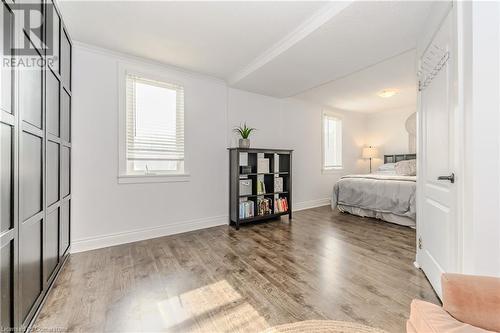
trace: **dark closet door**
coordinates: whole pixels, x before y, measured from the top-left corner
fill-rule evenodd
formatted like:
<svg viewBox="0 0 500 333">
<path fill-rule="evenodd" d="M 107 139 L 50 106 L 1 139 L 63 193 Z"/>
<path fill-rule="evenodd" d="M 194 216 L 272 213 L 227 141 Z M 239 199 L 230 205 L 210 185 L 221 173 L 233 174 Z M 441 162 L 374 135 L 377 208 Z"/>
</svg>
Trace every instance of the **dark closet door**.
<svg viewBox="0 0 500 333">
<path fill-rule="evenodd" d="M 45 156 L 45 117 L 43 105 L 44 101 L 44 69 L 37 66 L 30 68 L 19 68 L 19 98 L 20 134 L 19 141 L 20 145 L 19 168 L 19 207 L 20 215 L 19 238 L 20 314 L 22 323 L 28 323 L 33 315 L 41 298 L 44 285 L 43 276 L 43 252 L 45 212 L 44 208 Z M 35 47 L 25 34 L 25 41 Z M 42 55 L 37 51 L 37 56 L 42 61 Z"/>
<path fill-rule="evenodd" d="M 57 271 L 58 264 L 61 262 L 60 241 L 60 201 L 61 197 L 60 184 L 61 145 L 60 138 L 60 93 L 61 87 L 59 69 L 60 54 L 59 50 L 60 28 L 60 19 L 56 11 L 51 6 L 52 14 L 52 28 L 53 56 L 55 56 L 56 61 L 46 68 L 46 117 L 47 121 L 46 134 L 46 211 L 47 217 L 45 225 L 44 271 L 44 280 L 48 285 Z"/>
<path fill-rule="evenodd" d="M 60 155 L 61 162 L 60 167 L 60 177 L 59 181 L 60 185 L 60 246 L 61 257 L 66 254 L 70 245 L 70 215 L 71 209 L 70 205 L 71 199 L 71 152 L 72 148 L 71 143 L 71 121 L 72 117 L 71 102 L 72 98 L 71 87 L 72 47 L 70 39 L 63 24 L 61 22 L 60 39 L 60 61 L 59 65 L 60 71 L 60 84 L 61 88 L 60 93 Z"/>
<path fill-rule="evenodd" d="M 49 63 L 46 72 L 46 117 L 47 121 L 46 138 L 46 192 L 47 198 L 46 203 L 47 221 L 45 225 L 45 250 L 44 254 L 45 268 L 45 282 L 50 283 L 56 273 L 58 265 L 68 252 L 70 236 L 70 220 L 69 215 L 70 207 L 70 152 L 71 148 L 70 137 L 71 103 L 71 91 L 69 85 L 71 74 L 71 46 L 58 12 L 54 9 L 52 17 L 53 51 L 55 61 Z"/>
<path fill-rule="evenodd" d="M 14 108 L 14 84 L 15 76 L 13 70 L 2 66 L 0 70 L 0 270 L 0 328 L 13 328 L 16 323 L 17 280 L 18 227 L 17 204 L 16 200 L 18 187 L 16 182 L 17 176 L 17 156 L 18 152 L 17 137 L 18 124 L 17 115 Z M 0 2 L 0 25 L 4 30 L 0 37 L 0 56 L 2 60 L 10 58 L 10 48 L 14 40 L 14 14 L 6 3 Z"/>
<path fill-rule="evenodd" d="M 31 41 L 26 31 L 15 26 L 23 14 L 22 4 L 8 0 L 1 0 L 0 25 L 4 31 L 0 35 L 0 48 L 2 60 L 10 57 L 11 45 L 30 45 L 35 54 L 29 58 L 35 58 L 41 66 L 19 66 L 11 68 L 0 65 L 0 266 L 0 330 L 16 327 L 27 328 L 33 321 L 34 316 L 69 252 L 70 240 L 71 184 L 70 179 L 71 141 L 71 42 L 58 12 L 49 0 L 42 6 L 45 19 L 42 27 L 43 41 Z M 53 38 L 52 49 L 46 49 L 48 35 Z M 41 61 L 52 57 L 56 61 Z"/>
</svg>

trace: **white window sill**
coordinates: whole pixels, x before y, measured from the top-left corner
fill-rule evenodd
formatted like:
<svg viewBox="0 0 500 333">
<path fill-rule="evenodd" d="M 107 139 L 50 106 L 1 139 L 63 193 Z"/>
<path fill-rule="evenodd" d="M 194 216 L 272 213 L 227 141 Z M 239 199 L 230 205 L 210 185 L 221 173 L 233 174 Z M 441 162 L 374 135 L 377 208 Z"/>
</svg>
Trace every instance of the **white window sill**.
<svg viewBox="0 0 500 333">
<path fill-rule="evenodd" d="M 143 174 L 139 175 L 122 175 L 118 176 L 118 184 L 126 184 L 149 183 L 158 183 L 181 182 L 188 182 L 190 179 L 190 173 L 183 173 L 181 174 L 151 174 L 147 175 Z"/>
<path fill-rule="evenodd" d="M 332 174 L 341 173 L 343 171 L 343 167 L 336 167 L 334 168 L 322 168 L 322 174 Z"/>
</svg>

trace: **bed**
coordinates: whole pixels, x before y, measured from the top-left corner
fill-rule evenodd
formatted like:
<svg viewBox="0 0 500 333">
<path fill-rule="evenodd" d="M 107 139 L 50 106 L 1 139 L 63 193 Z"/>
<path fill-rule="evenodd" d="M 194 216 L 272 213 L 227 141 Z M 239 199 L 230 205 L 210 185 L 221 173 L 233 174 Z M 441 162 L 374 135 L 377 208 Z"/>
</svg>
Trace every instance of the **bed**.
<svg viewBox="0 0 500 333">
<path fill-rule="evenodd" d="M 415 227 L 416 215 L 416 175 L 400 175 L 406 172 L 399 172 L 403 164 L 413 163 L 416 158 L 416 154 L 398 154 L 396 155 L 384 155 L 384 164 L 373 173 L 361 175 L 350 175 L 344 176 L 334 185 L 332 197 L 332 209 L 337 209 L 342 212 L 356 215 L 364 217 L 370 217 L 397 224 L 411 227 Z M 395 171 L 398 166 L 399 174 Z M 409 162 L 397 163 L 402 161 L 407 161 Z"/>
</svg>

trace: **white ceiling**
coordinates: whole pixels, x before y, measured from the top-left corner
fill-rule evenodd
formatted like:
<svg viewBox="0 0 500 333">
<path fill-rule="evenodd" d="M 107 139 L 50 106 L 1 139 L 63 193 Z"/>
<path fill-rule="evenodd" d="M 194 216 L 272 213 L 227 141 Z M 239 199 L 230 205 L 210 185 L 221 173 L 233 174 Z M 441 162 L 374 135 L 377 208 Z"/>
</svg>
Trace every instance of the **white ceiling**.
<svg viewBox="0 0 500 333">
<path fill-rule="evenodd" d="M 415 47 L 418 35 L 423 26 L 431 3 L 425 1 L 419 2 L 406 1 L 392 2 L 354 2 L 332 18 L 322 26 L 278 56 L 272 59 L 261 67 L 235 83 L 235 87 L 256 92 L 281 97 L 291 96 L 332 80 L 342 77 L 410 49 Z"/>
<path fill-rule="evenodd" d="M 71 36 L 74 40 L 157 61 L 225 79 L 255 58 L 260 53 L 292 30 L 325 3 L 318 2 L 182 2 L 162 1 L 64 1 L 58 1 L 62 14 Z"/>
<path fill-rule="evenodd" d="M 415 106 L 417 97 L 416 94 L 417 90 L 416 75 L 416 57 L 415 48 L 397 56 L 386 60 L 347 76 L 312 89 L 296 96 L 296 97 L 336 108 L 350 111 L 365 112 L 374 112 L 384 110 L 393 109 L 405 106 Z M 378 93 L 387 88 L 396 88 L 400 90 L 394 97 L 387 98 L 378 97 Z"/>
<path fill-rule="evenodd" d="M 392 58 L 415 47 L 417 39 L 432 5 L 430 1 L 346 1 L 342 2 L 284 1 L 188 2 L 153 1 L 69 1 L 59 0 L 59 4 L 66 24 L 74 40 L 158 61 L 224 79 L 233 87 L 276 97 L 295 96 L 338 107 L 367 112 L 406 103 L 409 98 L 403 85 L 408 81 L 408 72 L 402 63 L 409 62 L 404 55 L 400 63 L 385 73 L 384 60 Z M 382 84 L 381 77 L 402 90 L 402 94 L 383 102 L 368 96 Z M 350 98 L 341 98 L 339 91 Z M 372 89 L 369 82 L 378 85 Z"/>
</svg>

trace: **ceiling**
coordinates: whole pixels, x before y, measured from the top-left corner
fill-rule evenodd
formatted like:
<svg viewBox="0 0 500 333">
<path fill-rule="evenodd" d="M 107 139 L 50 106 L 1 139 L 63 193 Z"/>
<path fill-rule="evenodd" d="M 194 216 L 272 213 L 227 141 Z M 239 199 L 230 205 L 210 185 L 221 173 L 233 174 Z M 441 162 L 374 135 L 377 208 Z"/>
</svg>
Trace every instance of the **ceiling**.
<svg viewBox="0 0 500 333">
<path fill-rule="evenodd" d="M 320 8 L 324 2 L 202 2 L 143 1 L 59 1 L 60 8 L 71 37 L 77 41 L 158 61 L 197 72 L 225 79 L 255 58 L 263 50 L 268 48 Z"/>
<path fill-rule="evenodd" d="M 232 87 L 276 97 L 294 96 L 337 107 L 366 112 L 385 108 L 401 106 L 409 101 L 409 75 L 414 75 L 414 61 L 404 52 L 415 48 L 418 37 L 433 3 L 428 1 L 345 1 L 341 2 L 297 1 L 172 2 L 168 1 L 60 1 L 59 5 L 70 34 L 74 40 L 150 59 L 223 79 Z M 403 90 L 396 97 L 383 100 L 373 98 L 373 91 L 390 83 Z M 412 61 L 411 74 L 405 66 Z M 387 65 L 394 60 L 396 65 Z"/>
<path fill-rule="evenodd" d="M 296 97 L 340 109 L 349 111 L 366 112 L 374 112 L 408 106 L 415 106 L 417 97 L 417 86 L 415 74 L 416 72 L 416 55 L 415 48 L 401 54 L 339 79 L 330 82 L 297 95 Z M 378 95 L 381 91 L 390 88 L 396 88 L 400 91 L 392 97 L 388 98 L 383 98 Z"/>
<path fill-rule="evenodd" d="M 419 2 L 404 1 L 396 2 L 363 2 L 352 3 L 319 28 L 278 56 L 271 59 L 265 64 L 234 84 L 239 88 L 280 97 L 286 97 L 291 96 L 332 80 L 342 77 L 388 58 L 392 57 L 416 46 L 417 39 L 428 13 L 430 3 L 425 1 Z"/>
</svg>

